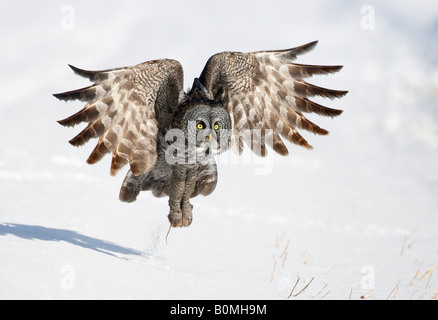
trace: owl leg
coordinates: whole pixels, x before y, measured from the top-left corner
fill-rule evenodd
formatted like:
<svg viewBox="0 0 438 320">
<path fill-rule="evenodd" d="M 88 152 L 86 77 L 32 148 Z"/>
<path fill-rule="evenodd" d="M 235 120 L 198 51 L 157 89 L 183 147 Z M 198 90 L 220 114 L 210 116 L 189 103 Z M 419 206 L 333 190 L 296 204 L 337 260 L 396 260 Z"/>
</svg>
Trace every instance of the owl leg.
<svg viewBox="0 0 438 320">
<path fill-rule="evenodd" d="M 169 186 L 169 203 L 170 211 L 168 217 L 170 223 L 172 227 L 182 227 L 182 219 L 181 200 L 184 193 L 185 183 L 185 172 L 183 172 L 182 168 L 178 168 L 177 165 L 173 170 L 171 176 Z"/>
<path fill-rule="evenodd" d="M 192 170 L 188 170 L 182 167 L 176 166 L 172 172 L 169 187 L 169 202 L 170 212 L 168 216 L 169 221 L 172 227 L 181 227 L 190 226 L 192 219 L 192 206 L 189 202 L 190 195 L 192 193 L 196 183 L 196 176 Z"/>
<path fill-rule="evenodd" d="M 191 224 L 192 220 L 192 212 L 193 206 L 194 205 L 190 204 L 190 197 L 196 185 L 196 175 L 194 170 L 188 170 L 186 176 L 186 181 L 184 194 L 181 201 L 181 206 L 183 218 L 183 226 L 188 226 Z"/>
</svg>

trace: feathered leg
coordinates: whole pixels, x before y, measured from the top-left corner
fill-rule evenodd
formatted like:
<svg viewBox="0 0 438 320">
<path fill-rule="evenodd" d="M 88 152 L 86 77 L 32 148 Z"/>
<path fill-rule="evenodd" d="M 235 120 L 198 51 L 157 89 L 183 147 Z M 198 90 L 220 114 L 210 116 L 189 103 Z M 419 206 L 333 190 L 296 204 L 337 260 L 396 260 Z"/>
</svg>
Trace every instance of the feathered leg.
<svg viewBox="0 0 438 320">
<path fill-rule="evenodd" d="M 177 165 L 173 168 L 169 186 L 169 202 L 170 212 L 168 216 L 169 221 L 172 227 L 186 227 L 190 225 L 192 221 L 192 206 L 189 202 L 189 198 L 193 191 L 196 183 L 196 177 L 194 171 Z"/>
<path fill-rule="evenodd" d="M 191 224 L 192 220 L 192 212 L 193 206 L 189 201 L 192 194 L 195 188 L 196 184 L 197 177 L 195 171 L 196 170 L 188 170 L 186 173 L 185 189 L 184 194 L 181 201 L 181 206 L 183 217 L 183 226 L 188 226 Z"/>
</svg>

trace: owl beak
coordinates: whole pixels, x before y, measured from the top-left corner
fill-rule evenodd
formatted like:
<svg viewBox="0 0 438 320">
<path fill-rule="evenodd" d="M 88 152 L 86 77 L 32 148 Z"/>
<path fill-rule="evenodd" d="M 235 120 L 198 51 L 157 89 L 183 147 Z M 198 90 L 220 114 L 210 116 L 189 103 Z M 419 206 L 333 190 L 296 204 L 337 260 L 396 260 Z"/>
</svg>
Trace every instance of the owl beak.
<svg viewBox="0 0 438 320">
<path fill-rule="evenodd" d="M 208 137 L 208 140 L 211 141 L 212 139 L 212 133 L 210 133 Z"/>
</svg>

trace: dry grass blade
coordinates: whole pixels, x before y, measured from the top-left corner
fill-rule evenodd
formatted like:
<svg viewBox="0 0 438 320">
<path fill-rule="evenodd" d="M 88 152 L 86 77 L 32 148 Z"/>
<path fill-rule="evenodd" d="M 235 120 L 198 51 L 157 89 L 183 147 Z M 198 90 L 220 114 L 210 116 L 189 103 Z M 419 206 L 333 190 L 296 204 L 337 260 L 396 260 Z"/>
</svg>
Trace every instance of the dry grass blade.
<svg viewBox="0 0 438 320">
<path fill-rule="evenodd" d="M 416 279 L 420 271 L 420 270 L 419 268 L 411 281 L 410 280 L 409 286 L 411 286 L 415 283 L 414 282 Z"/>
<path fill-rule="evenodd" d="M 412 235 L 413 234 L 409 234 L 405 236 L 403 243 L 401 252 L 401 256 L 403 256 L 405 248 L 409 248 L 410 247 L 410 243 L 409 245 L 408 242 L 410 238 Z"/>
<path fill-rule="evenodd" d="M 279 256 L 282 257 L 286 254 L 287 254 L 287 250 L 290 242 L 290 240 L 288 240 L 286 245 L 284 249 L 282 254 Z"/>
<path fill-rule="evenodd" d="M 400 279 L 396 285 L 389 294 L 386 300 L 389 300 L 390 297 L 395 290 L 396 290 L 396 292 L 394 296 L 394 298 L 395 298 L 398 291 L 399 285 L 401 281 Z"/>
<path fill-rule="evenodd" d="M 333 267 L 328 270 L 328 271 L 323 274 L 327 275 L 328 274 L 335 269 L 337 265 L 334 265 Z"/>
<path fill-rule="evenodd" d="M 307 289 L 310 284 L 311 284 L 314 279 L 314 277 L 312 277 L 312 278 L 307 285 L 303 288 L 296 294 L 293 296 L 295 297 L 302 293 L 305 289 Z"/>
<path fill-rule="evenodd" d="M 292 296 L 293 292 L 295 289 L 297 285 L 300 280 L 300 278 L 299 276 L 294 286 L 291 291 L 289 297 L 288 295 L 288 299 Z"/>
<path fill-rule="evenodd" d="M 330 289 L 325 295 L 320 298 L 323 299 L 330 293 Z"/>
<path fill-rule="evenodd" d="M 429 275 L 431 275 L 438 264 L 438 261 L 434 263 L 425 273 L 420 279 L 419 281 L 423 280 L 424 279 Z"/>
<path fill-rule="evenodd" d="M 410 286 L 414 285 L 418 283 L 428 277 L 429 277 L 429 279 L 427 285 L 428 287 L 430 280 L 430 276 L 431 278 L 432 274 L 437 266 L 438 265 L 438 261 L 437 261 L 418 279 L 417 278 L 420 272 L 420 270 L 419 268 L 414 277 L 411 281 L 409 285 Z"/>
<path fill-rule="evenodd" d="M 372 297 L 371 295 L 374 290 L 373 288 L 372 290 L 371 290 L 365 295 L 363 295 L 359 298 L 364 299 L 372 298 Z"/>
<path fill-rule="evenodd" d="M 328 283 L 326 283 L 323 288 L 319 291 L 315 297 L 314 296 L 315 299 L 318 298 L 319 295 L 323 292 L 326 287 L 327 287 Z"/>
<path fill-rule="evenodd" d="M 396 290 L 393 296 L 393 299 L 396 299 L 399 289 L 399 286 L 397 286 Z"/>
<path fill-rule="evenodd" d="M 275 260 L 273 269 L 272 273 L 270 282 L 271 281 L 272 283 L 274 276 L 277 263 Z"/>
<path fill-rule="evenodd" d="M 284 268 L 284 266 L 287 256 L 287 252 L 286 252 L 283 258 L 282 263 L 282 268 Z"/>
</svg>

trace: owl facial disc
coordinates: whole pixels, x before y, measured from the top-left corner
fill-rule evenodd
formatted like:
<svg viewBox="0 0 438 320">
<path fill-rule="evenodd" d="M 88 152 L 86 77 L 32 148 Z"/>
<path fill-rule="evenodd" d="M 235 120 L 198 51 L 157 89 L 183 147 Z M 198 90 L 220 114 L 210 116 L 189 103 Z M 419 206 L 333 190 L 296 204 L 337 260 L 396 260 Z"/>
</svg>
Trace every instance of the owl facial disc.
<svg viewBox="0 0 438 320">
<path fill-rule="evenodd" d="M 189 148 L 195 148 L 197 156 L 214 156 L 228 149 L 231 135 L 231 121 L 227 112 L 222 107 L 212 107 L 206 104 L 201 104 L 190 109 L 187 113 L 184 120 L 184 129 Z"/>
</svg>

